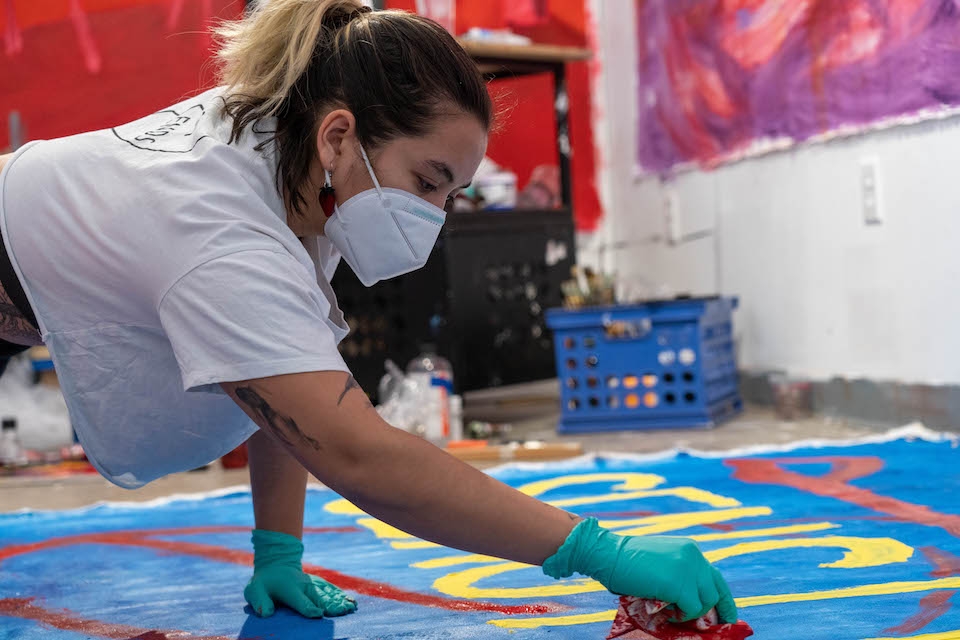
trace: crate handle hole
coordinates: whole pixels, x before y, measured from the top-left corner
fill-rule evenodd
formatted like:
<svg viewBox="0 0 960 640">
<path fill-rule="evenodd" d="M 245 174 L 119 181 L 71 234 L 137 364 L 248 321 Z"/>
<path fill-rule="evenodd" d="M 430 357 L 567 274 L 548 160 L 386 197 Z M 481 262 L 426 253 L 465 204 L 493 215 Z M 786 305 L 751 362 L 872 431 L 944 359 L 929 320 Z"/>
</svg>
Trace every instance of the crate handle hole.
<svg viewBox="0 0 960 640">
<path fill-rule="evenodd" d="M 568 389 L 575 390 L 579 387 L 579 381 L 575 378 L 571 377 L 566 379 L 566 385 Z"/>
<path fill-rule="evenodd" d="M 588 336 L 583 339 L 583 344 L 585 348 L 590 349 L 595 348 L 597 344 L 596 338 L 592 336 Z"/>
<path fill-rule="evenodd" d="M 620 403 L 618 396 L 609 396 L 607 400 L 607 406 L 612 409 L 617 409 Z"/>
<path fill-rule="evenodd" d="M 600 402 L 599 398 L 595 397 L 590 397 L 588 401 L 591 408 L 595 408 L 599 407 L 601 403 Z"/>
<path fill-rule="evenodd" d="M 566 362 L 567 368 L 571 370 L 575 370 L 577 367 L 577 362 L 574 358 L 569 358 Z"/>
<path fill-rule="evenodd" d="M 694 382 L 695 378 L 695 375 L 691 372 L 684 372 L 682 377 L 685 382 L 690 383 Z"/>
<path fill-rule="evenodd" d="M 579 410 L 580 406 L 580 401 L 575 398 L 571 398 L 567 404 L 567 408 L 571 411 L 575 411 Z"/>
<path fill-rule="evenodd" d="M 676 396 L 675 394 L 671 392 L 672 393 L 667 393 L 664 395 L 664 399 L 666 403 L 671 405 L 676 403 Z"/>
<path fill-rule="evenodd" d="M 629 389 L 636 389 L 640 384 L 640 380 L 638 376 L 634 375 L 626 375 L 623 379 L 623 384 L 624 388 Z"/>
<path fill-rule="evenodd" d="M 592 368 L 596 368 L 599 364 L 599 359 L 597 355 L 590 355 L 586 360 L 587 367 Z"/>
<path fill-rule="evenodd" d="M 599 382 L 598 378 L 592 376 L 587 378 L 587 385 L 589 388 L 594 389 L 598 387 L 599 386 Z"/>
<path fill-rule="evenodd" d="M 627 409 L 637 409 L 640 405 L 640 397 L 636 394 L 632 393 L 625 396 L 624 403 Z"/>
<path fill-rule="evenodd" d="M 688 404 L 692 404 L 696 402 L 697 398 L 696 394 L 692 392 L 688 392 L 684 394 L 684 399 Z"/>
<path fill-rule="evenodd" d="M 663 378 L 664 382 L 669 384 L 675 382 L 676 378 L 675 374 L 671 372 L 666 372 L 668 373 L 664 373 Z"/>
<path fill-rule="evenodd" d="M 643 386 L 647 388 L 653 388 L 657 386 L 659 379 L 657 375 L 653 374 L 645 374 L 642 379 Z"/>
<path fill-rule="evenodd" d="M 617 389 L 620 385 L 620 379 L 613 375 L 607 377 L 606 381 L 607 387 L 611 389 Z"/>
<path fill-rule="evenodd" d="M 564 347 L 569 350 L 575 349 L 577 344 L 575 339 L 571 337 L 567 337 L 564 341 Z"/>
</svg>

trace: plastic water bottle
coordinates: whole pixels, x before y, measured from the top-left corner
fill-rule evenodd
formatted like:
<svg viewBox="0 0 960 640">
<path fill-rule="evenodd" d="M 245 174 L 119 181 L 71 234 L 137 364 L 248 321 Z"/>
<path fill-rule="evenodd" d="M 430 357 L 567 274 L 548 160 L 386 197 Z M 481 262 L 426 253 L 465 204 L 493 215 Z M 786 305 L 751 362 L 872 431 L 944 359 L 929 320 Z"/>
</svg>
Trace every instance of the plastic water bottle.
<svg viewBox="0 0 960 640">
<path fill-rule="evenodd" d="M 464 436 L 463 411 L 463 400 L 461 396 L 457 395 L 451 395 L 449 399 L 450 415 L 450 439 L 456 441 L 462 440 Z"/>
<path fill-rule="evenodd" d="M 411 376 L 429 380 L 431 409 L 425 435 L 427 439 L 438 442 L 445 442 L 451 438 L 449 397 L 453 394 L 453 369 L 449 361 L 436 353 L 436 346 L 432 344 L 424 344 L 421 348 L 422 352 L 408 364 L 407 374 Z"/>
<path fill-rule="evenodd" d="M 17 422 L 15 418 L 4 418 L 2 421 L 2 430 L 0 430 L 0 464 L 13 465 L 26 464 L 26 458 L 22 449 L 17 432 Z"/>
<path fill-rule="evenodd" d="M 426 343 L 421 346 L 421 353 L 407 365 L 407 374 L 422 373 L 430 373 L 432 382 L 436 386 L 442 386 L 446 388 L 449 394 L 453 394 L 453 371 L 451 363 L 445 358 L 437 354 L 437 350 L 434 344 Z"/>
</svg>

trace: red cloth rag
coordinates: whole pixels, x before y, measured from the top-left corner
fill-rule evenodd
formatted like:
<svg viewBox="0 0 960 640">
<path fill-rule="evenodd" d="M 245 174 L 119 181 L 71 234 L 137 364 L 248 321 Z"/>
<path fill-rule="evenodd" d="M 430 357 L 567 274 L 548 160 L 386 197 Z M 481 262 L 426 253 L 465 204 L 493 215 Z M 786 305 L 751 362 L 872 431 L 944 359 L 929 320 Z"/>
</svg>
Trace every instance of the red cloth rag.
<svg viewBox="0 0 960 640">
<path fill-rule="evenodd" d="M 733 624 L 719 624 L 719 619 L 715 610 L 711 610 L 707 615 L 697 620 L 684 623 L 670 622 L 677 617 L 677 611 L 665 602 L 626 596 L 621 596 L 620 605 L 610 633 L 606 639 L 635 640 L 743 640 L 753 635 L 752 629 L 743 620 Z"/>
</svg>

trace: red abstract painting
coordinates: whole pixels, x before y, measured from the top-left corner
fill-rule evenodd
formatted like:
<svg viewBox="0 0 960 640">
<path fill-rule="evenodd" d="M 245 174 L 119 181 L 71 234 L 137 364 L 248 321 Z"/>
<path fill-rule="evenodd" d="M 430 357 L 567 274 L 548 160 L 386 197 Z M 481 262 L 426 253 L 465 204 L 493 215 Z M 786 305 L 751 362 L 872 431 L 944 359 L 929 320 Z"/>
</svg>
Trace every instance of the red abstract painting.
<svg viewBox="0 0 960 640">
<path fill-rule="evenodd" d="M 760 141 L 801 141 L 842 129 L 856 130 L 905 115 L 933 112 L 960 105 L 960 7 L 958 0 L 637 0 L 639 85 L 638 162 L 644 171 L 662 174 L 679 165 L 693 164 L 708 167 L 749 152 Z"/>
<path fill-rule="evenodd" d="M 212 79 L 210 27 L 215 20 L 238 18 L 242 13 L 245 0 L 15 0 L 0 0 L 0 152 L 30 139 L 50 138 L 112 126 L 141 116 L 210 86 Z M 8 123 L 14 122 L 14 141 Z"/>
</svg>

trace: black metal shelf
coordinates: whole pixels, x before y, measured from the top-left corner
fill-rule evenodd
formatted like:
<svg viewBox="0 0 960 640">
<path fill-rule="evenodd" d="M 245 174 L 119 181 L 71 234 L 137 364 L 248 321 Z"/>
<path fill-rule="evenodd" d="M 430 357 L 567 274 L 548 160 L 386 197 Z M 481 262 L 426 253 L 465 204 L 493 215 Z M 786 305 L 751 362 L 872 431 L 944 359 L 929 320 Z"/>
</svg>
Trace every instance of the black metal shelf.
<svg viewBox="0 0 960 640">
<path fill-rule="evenodd" d="M 519 228 L 539 227 L 545 224 L 569 224 L 572 220 L 572 211 L 570 207 L 561 207 L 552 209 L 521 209 L 468 212 L 455 212 L 447 215 L 444 233 L 447 235 L 487 229 L 495 230 L 500 229 L 506 229 L 515 230 Z"/>
</svg>

